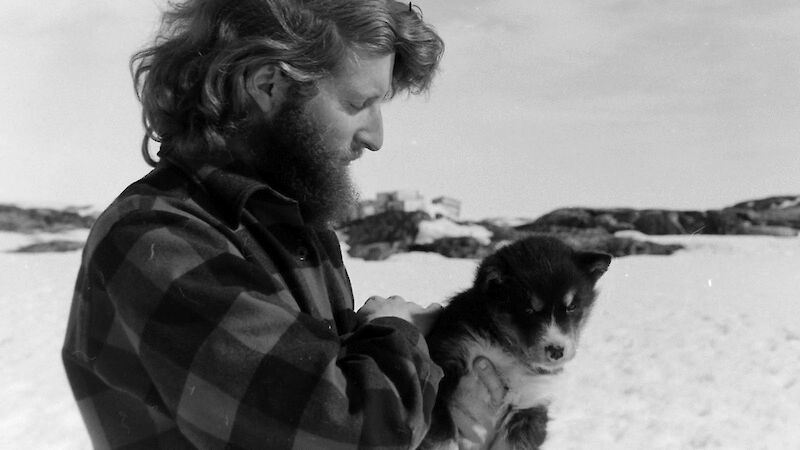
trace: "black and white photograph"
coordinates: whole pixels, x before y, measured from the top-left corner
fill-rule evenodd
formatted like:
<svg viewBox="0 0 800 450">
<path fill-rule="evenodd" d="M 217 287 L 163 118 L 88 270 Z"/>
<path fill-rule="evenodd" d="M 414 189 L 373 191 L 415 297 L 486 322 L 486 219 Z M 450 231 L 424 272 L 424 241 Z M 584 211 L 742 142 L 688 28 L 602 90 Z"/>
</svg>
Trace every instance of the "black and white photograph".
<svg viewBox="0 0 800 450">
<path fill-rule="evenodd" d="M 0 6 L 0 150 L 0 430 L 0 449 L 276 449 L 567 450 L 800 449 L 800 17 L 798 0 L 69 0 L 4 0 Z"/>
</svg>

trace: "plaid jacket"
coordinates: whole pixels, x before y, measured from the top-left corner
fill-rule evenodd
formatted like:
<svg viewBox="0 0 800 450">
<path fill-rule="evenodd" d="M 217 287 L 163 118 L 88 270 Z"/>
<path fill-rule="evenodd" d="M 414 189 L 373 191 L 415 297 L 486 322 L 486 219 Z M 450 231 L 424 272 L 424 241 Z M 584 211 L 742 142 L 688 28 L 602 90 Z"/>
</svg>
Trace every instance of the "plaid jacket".
<svg viewBox="0 0 800 450">
<path fill-rule="evenodd" d="M 320 232 L 304 225 L 296 203 L 249 177 L 234 172 L 165 156 L 155 170 L 128 188 L 97 220 L 84 249 L 62 354 L 68 378 L 95 448 L 179 448 L 284 449 L 415 448 L 427 431 L 441 371 L 429 358 L 426 343 L 414 326 L 397 318 L 381 318 L 356 328 L 351 286 L 342 262 L 338 240 L 333 232 Z"/>
</svg>

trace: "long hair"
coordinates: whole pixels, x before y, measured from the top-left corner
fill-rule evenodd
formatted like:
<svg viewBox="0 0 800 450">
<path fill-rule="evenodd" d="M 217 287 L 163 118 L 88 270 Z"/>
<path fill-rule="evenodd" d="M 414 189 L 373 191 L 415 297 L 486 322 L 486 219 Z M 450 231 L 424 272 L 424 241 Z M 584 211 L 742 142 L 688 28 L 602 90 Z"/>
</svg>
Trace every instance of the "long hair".
<svg viewBox="0 0 800 450">
<path fill-rule="evenodd" d="M 317 80 L 333 74 L 348 52 L 357 51 L 379 56 L 395 53 L 391 96 L 403 91 L 416 94 L 427 90 L 437 69 L 443 50 L 443 42 L 433 29 L 423 21 L 418 9 L 412 5 L 389 0 L 188 0 L 182 3 L 170 4 L 171 9 L 163 14 L 161 29 L 153 44 L 131 57 L 131 70 L 137 95 L 142 105 L 145 134 L 141 153 L 148 164 L 155 166 L 156 162 L 149 152 L 149 141 L 169 141 L 172 148 L 216 151 L 225 148 L 227 138 L 242 129 L 254 105 L 246 91 L 248 78 L 265 65 L 274 65 L 295 83 L 292 92 L 298 95 L 311 95 Z"/>
</svg>

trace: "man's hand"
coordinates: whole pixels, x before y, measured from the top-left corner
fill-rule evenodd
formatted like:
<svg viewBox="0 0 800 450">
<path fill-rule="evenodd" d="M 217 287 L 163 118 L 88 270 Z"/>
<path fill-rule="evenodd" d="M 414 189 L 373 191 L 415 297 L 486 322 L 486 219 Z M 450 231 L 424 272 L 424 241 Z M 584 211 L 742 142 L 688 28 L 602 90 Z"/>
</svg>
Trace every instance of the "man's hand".
<svg viewBox="0 0 800 450">
<path fill-rule="evenodd" d="M 358 310 L 357 315 L 361 323 L 365 323 L 380 317 L 396 317 L 408 321 L 417 327 L 423 335 L 427 335 L 431 329 L 442 308 L 440 304 L 432 304 L 425 308 L 415 303 L 407 301 L 399 296 L 392 296 L 388 298 L 384 298 L 379 296 L 374 296 L 369 298 L 365 304 Z"/>
<path fill-rule="evenodd" d="M 497 429 L 508 409 L 504 401 L 507 389 L 490 361 L 483 357 L 478 357 L 473 362 L 472 370 L 461 379 L 454 395 L 451 412 L 459 433 L 458 442 L 460 450 L 471 449 L 488 449 L 495 437 Z"/>
</svg>

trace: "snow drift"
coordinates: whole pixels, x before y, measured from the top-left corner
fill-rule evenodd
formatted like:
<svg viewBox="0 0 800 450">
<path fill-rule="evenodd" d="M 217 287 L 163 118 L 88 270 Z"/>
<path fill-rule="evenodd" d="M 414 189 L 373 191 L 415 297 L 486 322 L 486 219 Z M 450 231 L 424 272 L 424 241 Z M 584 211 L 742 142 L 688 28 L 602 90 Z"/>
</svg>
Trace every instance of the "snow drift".
<svg viewBox="0 0 800 450">
<path fill-rule="evenodd" d="M 601 293 L 575 359 L 567 367 L 552 413 L 547 449 L 783 449 L 800 447 L 800 338 L 800 239 L 781 239 L 769 237 L 668 236 L 656 238 L 661 243 L 682 243 L 689 249 L 670 256 L 634 256 L 616 259 L 600 283 Z M 0 348 L 4 363 L 0 369 L 0 411 L 0 448 L 86 449 L 91 447 L 61 366 L 60 351 L 80 253 L 55 254 L 0 253 L 0 306 Z M 436 254 L 412 252 L 393 256 L 382 263 L 347 259 L 357 299 L 362 302 L 371 295 L 399 295 L 422 304 L 441 301 L 470 285 L 477 261 L 449 259 Z M 38 237 L 0 232 L 0 252 L 29 243 Z"/>
</svg>

